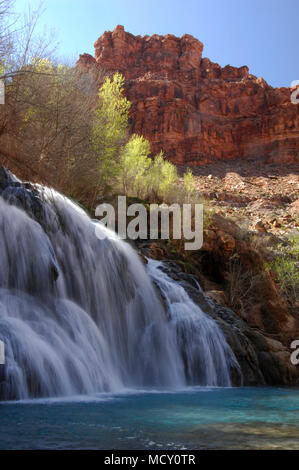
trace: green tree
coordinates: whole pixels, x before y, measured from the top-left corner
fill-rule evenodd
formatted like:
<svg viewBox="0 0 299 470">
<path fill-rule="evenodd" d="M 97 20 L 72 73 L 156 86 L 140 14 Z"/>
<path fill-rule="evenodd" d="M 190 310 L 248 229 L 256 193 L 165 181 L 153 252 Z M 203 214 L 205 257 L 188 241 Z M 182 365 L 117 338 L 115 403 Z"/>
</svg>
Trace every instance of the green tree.
<svg viewBox="0 0 299 470">
<path fill-rule="evenodd" d="M 150 152 L 150 143 L 142 136 L 134 134 L 123 148 L 121 152 L 120 163 L 120 178 L 124 194 L 133 195 L 137 194 L 139 197 L 144 187 L 144 176 L 151 164 L 151 160 L 148 156 Z"/>
<path fill-rule="evenodd" d="M 159 188 L 159 193 L 164 200 L 167 201 L 173 198 L 173 195 L 177 192 L 178 175 L 176 166 L 171 163 L 163 158 L 163 161 L 161 167 L 161 180 Z"/>
<path fill-rule="evenodd" d="M 97 160 L 99 187 L 103 189 L 114 182 L 120 170 L 119 161 L 120 148 L 125 142 L 128 125 L 128 115 L 130 107 L 130 103 L 123 94 L 124 88 L 124 78 L 120 73 L 116 73 L 112 79 L 107 78 L 98 93 L 99 101 L 95 113 L 95 117 L 92 132 L 92 149 Z"/>
<path fill-rule="evenodd" d="M 164 156 L 162 151 L 155 156 L 151 166 L 148 171 L 146 179 L 147 188 L 147 192 L 150 197 L 155 200 L 159 199 L 166 202 L 172 198 L 172 196 L 177 189 L 176 187 L 178 180 L 178 175 L 176 167 L 170 162 L 166 160 Z"/>
</svg>

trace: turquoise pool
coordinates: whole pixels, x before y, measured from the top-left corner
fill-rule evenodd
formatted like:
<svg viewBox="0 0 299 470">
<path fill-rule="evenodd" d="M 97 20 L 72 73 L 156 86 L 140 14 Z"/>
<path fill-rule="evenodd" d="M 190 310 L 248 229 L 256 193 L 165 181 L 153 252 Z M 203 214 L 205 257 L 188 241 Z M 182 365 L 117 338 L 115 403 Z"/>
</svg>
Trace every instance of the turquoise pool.
<svg viewBox="0 0 299 470">
<path fill-rule="evenodd" d="M 152 391 L 128 391 L 122 394 L 112 395 L 104 394 L 93 396 L 74 397 L 67 399 L 51 399 L 4 403 L 0 404 L 0 449 L 170 449 L 299 449 L 299 388 L 270 388 L 194 388 L 176 392 Z"/>
</svg>

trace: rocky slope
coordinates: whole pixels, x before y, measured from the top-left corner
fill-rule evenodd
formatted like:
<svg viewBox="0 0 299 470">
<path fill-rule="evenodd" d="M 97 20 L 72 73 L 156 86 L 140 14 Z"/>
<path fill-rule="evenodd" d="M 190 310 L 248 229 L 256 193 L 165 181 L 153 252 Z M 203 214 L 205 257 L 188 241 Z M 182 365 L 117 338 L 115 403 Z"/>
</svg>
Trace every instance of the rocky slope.
<svg viewBox="0 0 299 470">
<path fill-rule="evenodd" d="M 203 44 L 192 36 L 186 34 L 180 38 L 170 35 L 136 36 L 124 31 L 123 26 L 117 26 L 112 33 L 107 31 L 95 42 L 95 57 L 85 54 L 81 55 L 78 63 L 82 66 L 97 64 L 110 72 L 121 71 L 126 79 L 126 93 L 132 104 L 131 114 L 132 122 L 131 130 L 149 139 L 154 153 L 163 150 L 169 159 L 176 163 L 192 165 L 199 165 L 219 159 L 232 159 L 236 158 L 253 159 L 277 163 L 298 161 L 299 141 L 299 105 L 291 104 L 289 88 L 272 88 L 265 81 L 250 74 L 246 66 L 238 68 L 228 65 L 223 68 L 206 58 L 202 58 Z"/>
<path fill-rule="evenodd" d="M 253 164 L 245 160 L 219 161 L 206 165 L 193 168 L 196 182 L 196 188 L 203 198 L 208 200 L 213 209 L 222 215 L 232 217 L 242 228 L 278 236 L 284 236 L 298 231 L 299 223 L 299 165 L 295 163 L 282 165 L 260 163 Z M 184 165 L 179 168 L 181 174 L 187 169 Z"/>
</svg>

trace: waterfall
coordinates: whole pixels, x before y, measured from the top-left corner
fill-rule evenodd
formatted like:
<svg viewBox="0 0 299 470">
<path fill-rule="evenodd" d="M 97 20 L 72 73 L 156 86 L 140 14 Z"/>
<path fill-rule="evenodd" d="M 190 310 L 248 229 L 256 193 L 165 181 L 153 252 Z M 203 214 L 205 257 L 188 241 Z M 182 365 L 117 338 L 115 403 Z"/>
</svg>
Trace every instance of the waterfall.
<svg viewBox="0 0 299 470">
<path fill-rule="evenodd" d="M 192 384 L 226 386 L 230 384 L 229 372 L 234 356 L 218 326 L 192 302 L 185 290 L 161 271 L 159 263 L 150 260 L 146 269 L 138 254 L 126 243 L 110 232 L 108 238 L 100 241 L 95 235 L 95 230 L 108 230 L 89 218 L 81 208 L 55 191 L 40 187 L 34 190 L 34 205 L 26 204 L 30 191 L 23 187 L 4 190 L 0 199 L 0 336 L 5 345 L 5 365 L 0 365 L 0 399 L 23 399 L 35 397 L 64 396 L 102 392 L 118 392 L 126 388 L 154 387 L 177 388 Z M 160 287 L 161 297 L 155 284 Z M 17 206 L 26 206 L 26 211 Z"/>
<path fill-rule="evenodd" d="M 226 386 L 230 386 L 230 371 L 231 367 L 238 367 L 237 361 L 220 328 L 215 321 L 202 311 L 200 307 L 193 302 L 183 287 L 177 282 L 173 280 L 164 272 L 159 268 L 163 268 L 163 263 L 155 260 L 148 260 L 148 264 L 147 271 L 154 282 L 159 286 L 167 307 L 167 314 L 169 318 L 169 328 L 171 328 L 176 339 L 176 347 L 180 352 L 184 362 L 185 372 L 188 383 L 215 386 L 219 385 Z"/>
</svg>

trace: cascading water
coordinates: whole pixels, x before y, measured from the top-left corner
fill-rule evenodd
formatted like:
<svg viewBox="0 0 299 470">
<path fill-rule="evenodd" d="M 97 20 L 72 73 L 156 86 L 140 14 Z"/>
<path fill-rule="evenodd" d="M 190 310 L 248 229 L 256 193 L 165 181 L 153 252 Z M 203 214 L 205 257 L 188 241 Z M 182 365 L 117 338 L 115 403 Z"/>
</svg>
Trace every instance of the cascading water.
<svg viewBox="0 0 299 470">
<path fill-rule="evenodd" d="M 28 190 L 23 187 L 9 192 L 9 188 L 3 192 L 0 202 L 0 339 L 5 343 L 6 363 L 0 366 L 0 399 L 21 399 L 46 396 L 62 396 L 110 391 L 115 392 L 128 387 L 142 387 L 146 386 L 175 388 L 191 384 L 226 386 L 230 384 L 229 371 L 235 359 L 218 326 L 193 303 L 182 287 L 166 276 L 155 262 L 149 261 L 147 274 L 143 264 L 132 248 L 112 234 L 104 240 L 98 240 L 94 230 L 107 230 L 91 219 L 76 205 L 59 194 L 46 188 L 36 189 L 34 199 L 43 199 L 38 217 L 26 205 Z M 150 277 L 158 284 L 166 301 L 165 308 Z M 26 212 L 16 205 L 26 206 Z"/>
<path fill-rule="evenodd" d="M 167 314 L 169 318 L 169 328 L 172 328 L 176 337 L 177 347 L 182 356 L 185 368 L 185 372 L 188 383 L 215 386 L 219 385 L 226 386 L 230 386 L 230 371 L 231 367 L 239 367 L 234 355 L 217 323 L 201 310 L 201 308 L 193 302 L 183 287 L 173 280 L 164 272 L 159 268 L 163 268 L 163 263 L 152 260 L 148 260 L 148 264 L 147 271 L 154 282 L 159 286 L 167 307 Z"/>
</svg>

